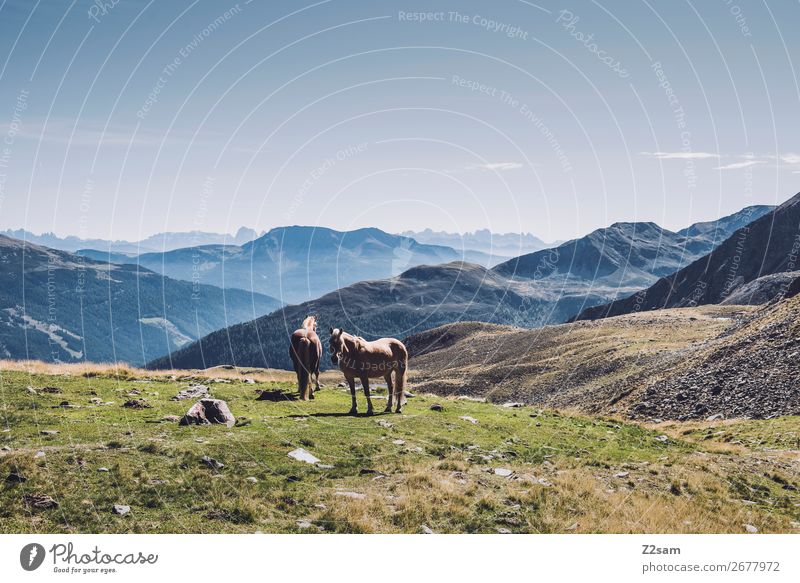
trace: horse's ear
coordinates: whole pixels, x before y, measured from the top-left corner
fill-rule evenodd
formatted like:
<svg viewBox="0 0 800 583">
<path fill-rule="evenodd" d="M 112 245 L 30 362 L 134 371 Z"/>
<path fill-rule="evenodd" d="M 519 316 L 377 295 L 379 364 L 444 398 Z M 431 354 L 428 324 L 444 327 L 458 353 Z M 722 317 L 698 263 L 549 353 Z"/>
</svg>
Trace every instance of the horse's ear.
<svg viewBox="0 0 800 583">
<path fill-rule="evenodd" d="M 334 328 L 332 327 L 330 327 L 330 333 L 332 336 L 334 332 Z"/>
</svg>

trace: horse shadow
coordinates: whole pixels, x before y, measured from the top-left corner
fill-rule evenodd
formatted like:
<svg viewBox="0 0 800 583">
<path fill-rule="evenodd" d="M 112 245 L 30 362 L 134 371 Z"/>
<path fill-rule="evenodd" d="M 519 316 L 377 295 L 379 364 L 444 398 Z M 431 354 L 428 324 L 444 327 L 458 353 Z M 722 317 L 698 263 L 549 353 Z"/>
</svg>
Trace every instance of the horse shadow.
<svg viewBox="0 0 800 583">
<path fill-rule="evenodd" d="M 294 401 L 298 400 L 298 394 L 286 392 L 279 390 L 262 390 L 256 400 L 259 401 L 284 402 L 285 401 Z"/>
</svg>

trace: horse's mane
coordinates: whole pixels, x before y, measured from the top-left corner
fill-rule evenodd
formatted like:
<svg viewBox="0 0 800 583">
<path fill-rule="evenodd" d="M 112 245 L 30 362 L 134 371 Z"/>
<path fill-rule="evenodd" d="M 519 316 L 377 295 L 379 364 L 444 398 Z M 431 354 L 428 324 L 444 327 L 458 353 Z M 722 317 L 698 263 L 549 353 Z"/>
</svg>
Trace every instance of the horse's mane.
<svg viewBox="0 0 800 583">
<path fill-rule="evenodd" d="M 315 330 L 316 328 L 316 316 L 311 315 L 307 317 L 306 317 L 302 324 L 302 327 L 306 329 L 310 329 Z"/>
</svg>

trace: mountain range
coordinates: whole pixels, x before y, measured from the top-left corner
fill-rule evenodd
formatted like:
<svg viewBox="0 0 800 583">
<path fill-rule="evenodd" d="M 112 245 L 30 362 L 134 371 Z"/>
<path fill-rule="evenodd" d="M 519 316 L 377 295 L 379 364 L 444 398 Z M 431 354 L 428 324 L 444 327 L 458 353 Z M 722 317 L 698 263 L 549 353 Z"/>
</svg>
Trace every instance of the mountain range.
<svg viewBox="0 0 800 583">
<path fill-rule="evenodd" d="M 686 266 L 660 279 L 649 287 L 615 301 L 583 310 L 575 319 L 594 319 L 647 310 L 721 303 L 743 286 L 768 275 L 796 270 L 800 259 L 800 192 L 778 207 L 737 229 L 725 240 L 709 253 Z"/>
<path fill-rule="evenodd" d="M 771 207 L 750 207 L 704 227 L 689 227 L 684 234 L 673 233 L 650 223 L 618 223 L 552 249 L 523 256 L 491 268 L 462 262 L 414 267 L 395 277 L 358 282 L 322 296 L 213 334 L 151 364 L 155 368 L 202 368 L 219 364 L 287 368 L 291 367 L 285 347 L 286 338 L 308 314 L 316 314 L 322 328 L 340 327 L 367 338 L 408 336 L 443 324 L 461 321 L 477 321 L 520 326 L 531 328 L 563 322 L 586 306 L 600 304 L 614 298 L 620 290 L 636 290 L 706 253 L 750 216 L 770 211 Z M 323 360 L 323 367 L 330 367 L 328 360 Z"/>
<path fill-rule="evenodd" d="M 146 252 L 165 251 L 186 247 L 216 244 L 226 244 L 241 245 L 256 238 L 260 235 L 254 230 L 246 227 L 240 227 L 235 235 L 199 231 L 181 232 L 169 232 L 159 233 L 137 241 L 94 239 L 86 239 L 75 236 L 60 237 L 53 233 L 44 233 L 37 235 L 24 229 L 7 229 L 0 234 L 31 243 L 63 251 L 74 252 L 84 249 L 93 249 L 113 254 L 117 254 L 121 257 L 132 256 Z"/>
<path fill-rule="evenodd" d="M 426 244 L 447 246 L 459 250 L 476 250 L 500 258 L 508 258 L 554 246 L 545 242 L 531 233 L 494 233 L 488 229 L 480 229 L 473 232 L 461 233 L 453 233 L 442 231 L 435 231 L 429 228 L 421 231 L 404 231 L 401 235 L 412 238 L 421 243 Z"/>
<path fill-rule="evenodd" d="M 187 281 L 198 281 L 215 286 L 264 293 L 281 299 L 285 303 L 297 303 L 315 298 L 358 281 L 392 277 L 414 266 L 464 260 L 486 265 L 492 264 L 492 257 L 481 252 L 468 250 L 462 252 L 445 246 L 421 244 L 411 238 L 390 234 L 373 227 L 344 232 L 321 227 L 290 226 L 272 229 L 256 239 L 240 245 L 205 245 L 132 256 L 100 250 L 84 249 L 78 253 L 96 260 L 135 264 L 170 277 Z"/>
<path fill-rule="evenodd" d="M 174 280 L 137 266 L 108 264 L 0 235 L 0 276 L 4 282 L 0 289 L 0 355 L 6 358 L 42 360 L 52 362 L 94 361 L 99 362 L 121 361 L 139 365 L 179 348 L 217 329 L 273 311 L 281 305 L 279 301 L 267 296 Z"/>
</svg>

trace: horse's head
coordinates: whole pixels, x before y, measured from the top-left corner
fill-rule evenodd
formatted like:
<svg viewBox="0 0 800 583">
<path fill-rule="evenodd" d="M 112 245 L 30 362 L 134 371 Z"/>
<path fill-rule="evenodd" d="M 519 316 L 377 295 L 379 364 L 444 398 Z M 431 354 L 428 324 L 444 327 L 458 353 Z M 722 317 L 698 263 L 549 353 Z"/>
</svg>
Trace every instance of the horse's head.
<svg viewBox="0 0 800 583">
<path fill-rule="evenodd" d="M 304 320 L 302 325 L 304 329 L 316 332 L 317 326 L 317 319 L 315 315 L 310 315 Z"/>
<path fill-rule="evenodd" d="M 348 349 L 342 336 L 344 334 L 343 330 L 336 328 L 330 328 L 330 334 L 329 349 L 331 356 L 332 363 L 337 365 L 346 353 Z"/>
</svg>

